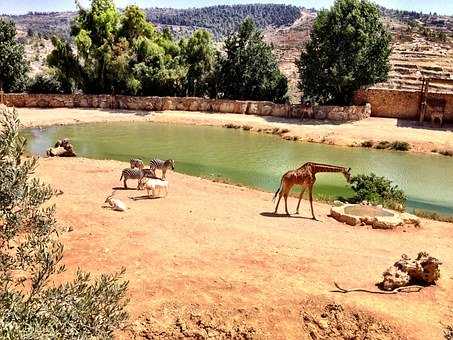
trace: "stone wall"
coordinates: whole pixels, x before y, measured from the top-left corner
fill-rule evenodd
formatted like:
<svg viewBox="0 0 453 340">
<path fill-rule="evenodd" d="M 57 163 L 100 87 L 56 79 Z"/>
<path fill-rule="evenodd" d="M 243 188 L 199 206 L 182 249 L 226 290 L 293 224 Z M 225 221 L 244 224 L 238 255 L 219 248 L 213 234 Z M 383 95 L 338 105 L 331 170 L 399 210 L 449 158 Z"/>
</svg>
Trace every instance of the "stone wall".
<svg viewBox="0 0 453 340">
<path fill-rule="evenodd" d="M 16 107 L 67 108 L 79 107 L 84 108 L 100 108 L 155 111 L 174 110 L 245 114 L 291 118 L 310 118 L 340 121 L 360 120 L 369 117 L 371 113 L 370 105 L 342 107 L 328 106 L 307 107 L 303 105 L 277 104 L 271 102 L 257 101 L 218 100 L 192 97 L 151 97 L 95 95 L 14 94 L 4 94 L 4 100 L 7 105 Z"/>
<path fill-rule="evenodd" d="M 384 117 L 419 120 L 418 109 L 420 101 L 420 91 L 397 90 L 379 89 L 368 89 L 357 91 L 354 97 L 354 103 L 357 105 L 363 105 L 370 102 L 372 109 L 371 115 L 377 117 Z M 447 121 L 453 122 L 453 93 L 430 93 L 429 97 L 441 98 L 446 100 L 445 119 Z"/>
</svg>

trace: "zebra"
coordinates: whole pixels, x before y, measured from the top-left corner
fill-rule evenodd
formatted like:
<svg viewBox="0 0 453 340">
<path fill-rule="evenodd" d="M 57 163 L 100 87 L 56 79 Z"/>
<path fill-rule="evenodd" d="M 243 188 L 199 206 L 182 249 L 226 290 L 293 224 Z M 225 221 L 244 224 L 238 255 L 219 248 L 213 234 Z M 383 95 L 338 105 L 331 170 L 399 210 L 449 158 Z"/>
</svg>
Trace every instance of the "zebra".
<svg viewBox="0 0 453 340">
<path fill-rule="evenodd" d="M 130 161 L 130 165 L 131 169 L 138 168 L 143 168 L 144 166 L 143 161 L 140 159 L 131 159 Z"/>
<path fill-rule="evenodd" d="M 135 169 L 127 168 L 122 170 L 122 175 L 121 173 L 120 181 L 123 180 L 125 190 L 126 189 L 128 189 L 127 184 L 127 180 L 130 179 L 136 179 L 138 180 L 138 184 L 137 189 L 140 189 L 140 183 L 143 177 L 147 177 L 151 178 L 154 177 L 154 172 L 149 169 L 145 169 L 141 168 Z"/>
<path fill-rule="evenodd" d="M 158 169 L 162 171 L 162 179 L 165 179 L 165 175 L 168 168 L 170 168 L 174 171 L 174 164 L 175 164 L 174 160 L 170 159 L 164 161 L 159 159 L 154 159 L 150 161 L 149 166 L 150 164 L 150 169 L 153 173 L 155 178 L 155 170 Z"/>
</svg>

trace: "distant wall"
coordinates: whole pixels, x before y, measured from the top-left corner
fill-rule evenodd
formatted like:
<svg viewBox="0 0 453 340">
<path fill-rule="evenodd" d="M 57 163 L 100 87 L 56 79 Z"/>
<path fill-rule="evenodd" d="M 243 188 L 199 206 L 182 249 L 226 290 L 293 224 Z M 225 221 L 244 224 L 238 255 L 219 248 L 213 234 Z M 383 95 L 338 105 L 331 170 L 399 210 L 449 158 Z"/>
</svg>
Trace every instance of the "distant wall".
<svg viewBox="0 0 453 340">
<path fill-rule="evenodd" d="M 357 91 L 354 97 L 354 104 L 358 105 L 362 105 L 365 103 L 370 103 L 372 108 L 371 115 L 377 117 L 384 117 L 419 120 L 418 109 L 420 101 L 420 91 L 397 90 L 381 89 L 367 89 Z M 430 93 L 430 97 L 442 98 L 446 100 L 445 120 L 453 122 L 453 93 Z"/>
<path fill-rule="evenodd" d="M 17 107 L 60 108 L 70 108 L 74 107 L 136 110 L 159 111 L 169 110 L 192 111 L 245 114 L 291 118 L 310 118 L 343 121 L 359 120 L 369 117 L 371 113 L 371 107 L 367 105 L 342 107 L 336 106 L 323 106 L 308 108 L 303 105 L 277 104 L 271 102 L 257 101 L 218 100 L 192 97 L 151 97 L 96 95 L 66 95 L 44 94 L 4 94 L 5 105 Z"/>
</svg>

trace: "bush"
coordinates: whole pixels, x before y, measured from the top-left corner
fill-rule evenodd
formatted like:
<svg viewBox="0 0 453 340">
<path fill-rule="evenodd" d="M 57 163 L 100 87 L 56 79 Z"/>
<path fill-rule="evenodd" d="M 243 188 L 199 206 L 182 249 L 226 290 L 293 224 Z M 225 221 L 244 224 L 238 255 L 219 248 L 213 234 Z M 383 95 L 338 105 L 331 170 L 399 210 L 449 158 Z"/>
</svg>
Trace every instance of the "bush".
<svg viewBox="0 0 453 340">
<path fill-rule="evenodd" d="M 406 142 L 396 141 L 390 144 L 390 149 L 396 150 L 399 151 L 406 151 L 410 150 L 411 146 Z"/>
<path fill-rule="evenodd" d="M 373 147 L 374 144 L 373 141 L 369 140 L 367 141 L 365 141 L 361 143 L 362 148 L 363 147 L 367 147 L 368 148 Z"/>
<path fill-rule="evenodd" d="M 114 331 L 122 327 L 128 316 L 125 310 L 127 300 L 125 296 L 128 283 L 120 279 L 125 270 L 113 275 L 103 275 L 97 279 L 91 279 L 89 274 L 79 271 L 73 281 L 55 285 L 55 275 L 62 273 L 65 269 L 61 262 L 63 255 L 63 246 L 59 239 L 55 216 L 55 208 L 48 205 L 54 191 L 48 186 L 43 184 L 33 175 L 37 165 L 37 159 L 23 159 L 25 140 L 19 136 L 19 121 L 15 112 L 4 109 L 0 109 L 0 210 L 0 339 L 99 339 L 112 338 Z"/>
<path fill-rule="evenodd" d="M 414 212 L 415 215 L 419 217 L 433 220 L 443 222 L 453 223 L 453 216 L 449 215 L 437 214 L 439 213 L 418 209 L 417 208 Z"/>
<path fill-rule="evenodd" d="M 56 94 L 65 93 L 62 86 L 61 82 L 53 76 L 44 74 L 38 74 L 31 80 L 27 87 L 27 93 L 46 94 Z"/>
<path fill-rule="evenodd" d="M 392 182 L 384 177 L 380 177 L 372 173 L 369 175 L 360 175 L 352 177 L 351 182 L 351 189 L 355 192 L 355 196 L 350 201 L 354 203 L 359 203 L 363 201 L 367 201 L 376 205 L 381 204 L 386 207 L 397 210 L 403 210 L 407 199 L 403 191 L 395 185 L 392 185 Z"/>
<path fill-rule="evenodd" d="M 377 149 L 388 149 L 390 147 L 391 143 L 387 141 L 381 141 L 374 147 Z"/>
</svg>

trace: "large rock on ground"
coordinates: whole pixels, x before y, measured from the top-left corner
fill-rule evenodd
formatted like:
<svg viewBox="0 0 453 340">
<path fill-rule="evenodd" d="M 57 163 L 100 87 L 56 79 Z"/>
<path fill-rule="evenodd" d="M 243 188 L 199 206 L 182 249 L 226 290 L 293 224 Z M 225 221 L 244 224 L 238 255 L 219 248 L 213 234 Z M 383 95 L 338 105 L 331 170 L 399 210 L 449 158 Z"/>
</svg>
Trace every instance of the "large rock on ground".
<svg viewBox="0 0 453 340">
<path fill-rule="evenodd" d="M 383 273 L 384 279 L 381 284 L 382 288 L 385 290 L 393 290 L 397 288 L 403 287 L 409 284 L 423 284 L 428 285 L 435 284 L 440 277 L 440 271 L 439 267 L 442 263 L 437 259 L 424 252 L 420 252 L 415 260 L 411 260 L 407 255 L 403 254 L 400 260 L 397 261 L 393 266 L 389 268 Z"/>
</svg>

